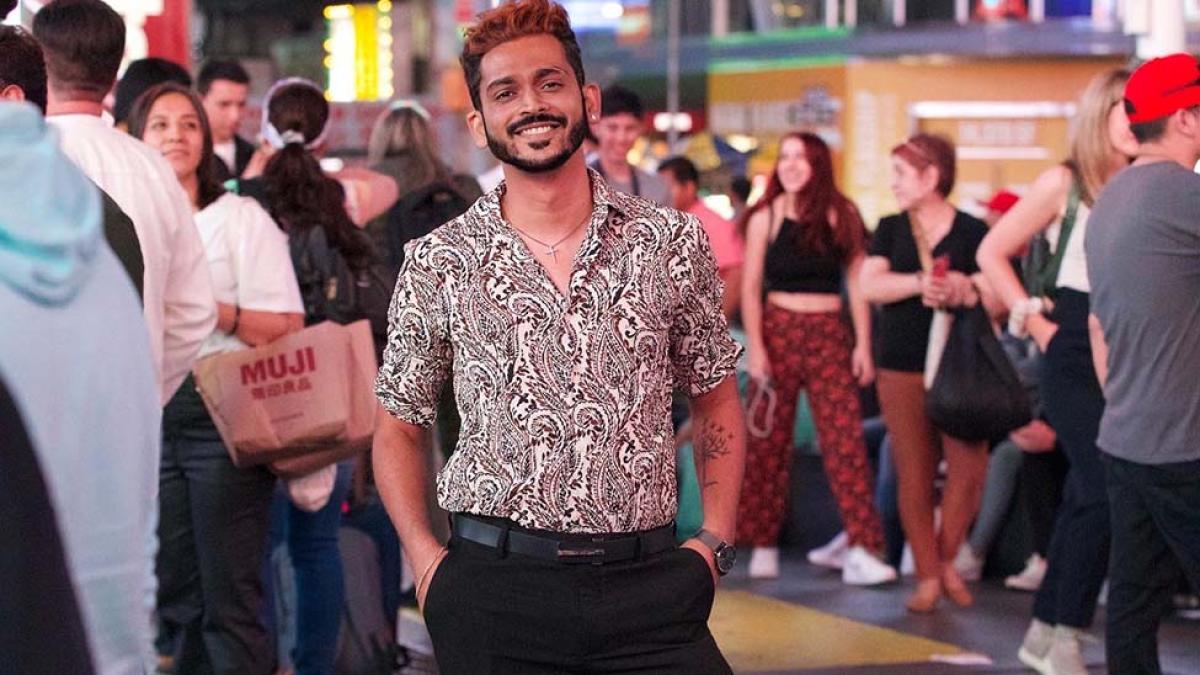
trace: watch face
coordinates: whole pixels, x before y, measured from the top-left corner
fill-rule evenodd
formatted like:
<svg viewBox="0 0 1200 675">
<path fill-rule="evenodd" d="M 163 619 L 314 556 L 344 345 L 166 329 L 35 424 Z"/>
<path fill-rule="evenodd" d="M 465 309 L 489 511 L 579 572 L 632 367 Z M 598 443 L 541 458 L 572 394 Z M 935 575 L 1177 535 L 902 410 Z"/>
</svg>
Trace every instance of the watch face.
<svg viewBox="0 0 1200 675">
<path fill-rule="evenodd" d="M 715 557 L 715 561 L 718 572 L 723 575 L 731 571 L 736 560 L 736 548 L 727 544 L 722 544 L 714 551 Z"/>
</svg>

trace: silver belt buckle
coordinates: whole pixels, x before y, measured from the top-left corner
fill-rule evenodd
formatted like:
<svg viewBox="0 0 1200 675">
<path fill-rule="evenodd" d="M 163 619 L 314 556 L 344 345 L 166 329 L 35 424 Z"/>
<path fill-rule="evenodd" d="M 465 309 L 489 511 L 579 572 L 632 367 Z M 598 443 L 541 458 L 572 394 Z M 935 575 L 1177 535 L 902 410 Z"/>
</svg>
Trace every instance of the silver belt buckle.
<svg viewBox="0 0 1200 675">
<path fill-rule="evenodd" d="M 602 559 L 607 552 L 605 548 L 599 547 L 592 548 L 578 547 L 568 547 L 569 545 L 560 543 L 557 552 L 557 558 L 559 562 L 570 564 L 579 564 L 592 563 L 599 564 L 603 562 Z"/>
</svg>

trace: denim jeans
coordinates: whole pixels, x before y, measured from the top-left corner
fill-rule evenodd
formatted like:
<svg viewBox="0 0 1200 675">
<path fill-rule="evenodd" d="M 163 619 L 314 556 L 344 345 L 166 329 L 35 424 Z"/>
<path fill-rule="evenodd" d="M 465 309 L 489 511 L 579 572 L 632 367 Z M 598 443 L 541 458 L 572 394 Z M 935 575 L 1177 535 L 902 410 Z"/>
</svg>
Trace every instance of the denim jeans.
<svg viewBox="0 0 1200 675">
<path fill-rule="evenodd" d="M 344 601 L 344 586 L 342 564 L 338 544 L 338 531 L 341 524 L 342 508 L 348 495 L 353 471 L 353 459 L 338 464 L 334 487 L 328 503 L 316 512 L 310 513 L 296 507 L 288 498 L 285 490 L 277 490 L 273 512 L 273 539 L 276 544 L 286 541 L 294 575 L 294 609 L 296 638 L 291 657 L 296 675 L 332 675 Z"/>
<path fill-rule="evenodd" d="M 1200 589 L 1200 460 L 1162 465 L 1143 465 L 1104 455 L 1112 528 L 1112 549 L 1106 635 L 1107 666 L 1113 674 L 1156 675 L 1161 672 L 1158 657 L 1157 632 L 1161 618 L 1170 610 L 1172 594 L 1182 573 L 1196 589 Z"/>
<path fill-rule="evenodd" d="M 879 446 L 878 472 L 875 488 L 875 503 L 883 524 L 886 542 L 887 542 L 885 560 L 895 568 L 900 565 L 905 543 L 905 537 L 900 519 L 898 501 L 898 486 L 894 460 L 892 456 L 890 437 L 884 436 Z"/>
<path fill-rule="evenodd" d="M 996 536 L 1005 523 L 1016 488 L 1018 479 L 1026 454 L 1008 438 L 994 447 L 989 459 L 982 500 L 979 514 L 968 538 L 968 542 L 973 552 L 981 558 L 986 558 Z"/>
<path fill-rule="evenodd" d="M 1094 372 L 1087 329 L 1063 322 L 1047 348 L 1043 361 L 1042 396 L 1049 423 L 1055 430 L 1069 466 L 1047 556 L 1047 573 L 1035 597 L 1033 616 L 1045 623 L 1086 629 L 1093 620 L 1099 592 L 1107 571 L 1110 542 L 1110 525 L 1104 471 L 1096 439 L 1104 407 L 1104 398 Z"/>
</svg>

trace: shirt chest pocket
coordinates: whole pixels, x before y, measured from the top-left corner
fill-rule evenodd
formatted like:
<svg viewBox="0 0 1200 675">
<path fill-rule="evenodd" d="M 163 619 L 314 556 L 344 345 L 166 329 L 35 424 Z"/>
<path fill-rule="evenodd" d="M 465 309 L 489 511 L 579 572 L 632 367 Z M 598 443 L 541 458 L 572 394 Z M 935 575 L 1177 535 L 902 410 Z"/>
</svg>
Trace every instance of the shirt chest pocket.
<svg viewBox="0 0 1200 675">
<path fill-rule="evenodd" d="M 603 324 L 613 342 L 628 356 L 640 365 L 649 362 L 658 362 L 666 357 L 670 338 L 670 303 L 666 295 L 660 296 L 644 285 L 636 287 L 631 285 L 616 288 L 610 296 L 611 303 L 604 315 Z"/>
</svg>

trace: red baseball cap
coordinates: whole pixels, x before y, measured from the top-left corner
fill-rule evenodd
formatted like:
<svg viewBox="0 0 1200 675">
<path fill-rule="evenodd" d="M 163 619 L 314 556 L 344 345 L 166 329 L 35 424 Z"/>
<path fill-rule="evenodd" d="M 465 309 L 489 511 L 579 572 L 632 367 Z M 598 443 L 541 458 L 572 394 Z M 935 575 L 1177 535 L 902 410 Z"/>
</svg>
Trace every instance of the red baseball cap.
<svg viewBox="0 0 1200 675">
<path fill-rule="evenodd" d="M 1020 197 L 1016 194 L 1007 190 L 1000 190 L 995 193 L 986 201 L 981 201 L 980 204 L 990 211 L 995 211 L 1002 214 L 1006 212 L 1019 201 Z"/>
<path fill-rule="evenodd" d="M 1179 53 L 1149 60 L 1134 71 L 1126 85 L 1124 94 L 1125 108 L 1131 123 L 1150 122 L 1167 116 L 1181 109 L 1200 105 L 1200 63 L 1190 54 Z"/>
</svg>

